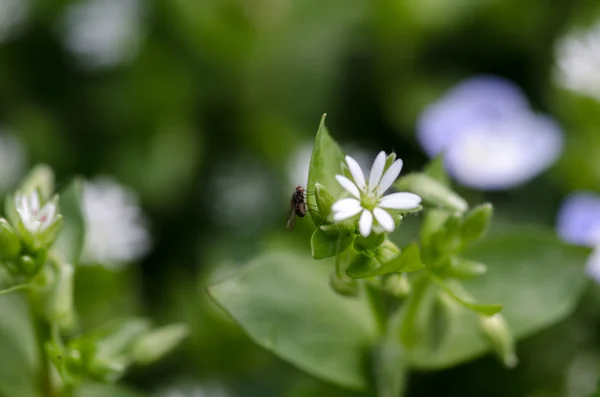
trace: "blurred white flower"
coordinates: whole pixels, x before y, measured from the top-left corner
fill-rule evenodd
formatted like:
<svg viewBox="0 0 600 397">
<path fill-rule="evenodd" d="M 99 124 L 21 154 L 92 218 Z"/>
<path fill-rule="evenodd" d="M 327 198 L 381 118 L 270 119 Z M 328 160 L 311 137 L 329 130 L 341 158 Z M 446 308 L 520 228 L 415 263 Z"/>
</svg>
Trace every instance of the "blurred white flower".
<svg viewBox="0 0 600 397">
<path fill-rule="evenodd" d="M 0 136 L 0 192 L 4 192 L 10 189 L 21 177 L 24 171 L 26 162 L 24 149 L 19 141 L 11 135 L 3 133 Z"/>
<path fill-rule="evenodd" d="M 486 190 L 508 189 L 522 184 L 535 177 L 554 163 L 563 150 L 563 133 L 559 126 L 549 117 L 532 112 L 523 94 L 517 87 L 505 80 L 494 77 L 476 77 L 461 83 L 435 103 L 429 106 L 421 115 L 418 124 L 418 138 L 425 151 L 432 157 L 442 152 L 445 154 L 445 166 L 449 173 L 463 185 Z"/>
<path fill-rule="evenodd" d="M 30 5 L 28 0 L 0 0 L 0 43 L 10 38 L 22 24 L 29 14 Z"/>
<path fill-rule="evenodd" d="M 598 22 L 587 30 L 583 30 L 575 31 L 559 40 L 555 48 L 556 62 L 555 79 L 559 85 L 569 90 L 600 100 L 600 75 L 597 70 L 600 70 L 600 22 Z"/>
<path fill-rule="evenodd" d="M 342 175 L 336 175 L 337 180 L 354 198 L 344 198 L 334 203 L 332 209 L 334 221 L 342 221 L 361 214 L 359 222 L 359 231 L 364 237 L 368 237 L 372 231 L 379 233 L 384 231 L 391 232 L 395 229 L 395 223 L 393 217 L 386 209 L 401 210 L 409 210 L 418 207 L 421 201 L 420 197 L 412 193 L 395 193 L 385 196 L 384 194 L 398 177 L 401 171 L 403 163 L 401 159 L 396 160 L 386 171 L 385 168 L 387 155 L 383 151 L 378 154 L 373 164 L 368 181 L 367 181 L 358 163 L 351 156 L 346 156 L 346 163 L 352 176 L 352 180 Z"/>
<path fill-rule="evenodd" d="M 142 258 L 149 250 L 151 243 L 150 237 L 146 227 L 146 219 L 138 203 L 135 193 L 107 177 L 103 177 L 91 182 L 86 182 L 83 197 L 83 206 L 86 225 L 86 232 L 82 263 L 89 264 L 99 264 L 117 268 Z"/>
<path fill-rule="evenodd" d="M 35 235 L 46 230 L 57 221 L 57 204 L 53 201 L 49 201 L 42 207 L 38 191 L 34 191 L 30 194 L 26 195 L 20 193 L 15 196 L 16 208 L 23 226 L 33 235 Z"/>
<path fill-rule="evenodd" d="M 557 216 L 557 233 L 564 241 L 573 244 L 591 247 L 596 249 L 588 259 L 586 271 L 591 278 L 600 283 L 600 195 L 590 192 L 576 192 L 567 197 L 563 202 Z"/>
<path fill-rule="evenodd" d="M 77 56 L 84 65 L 92 68 L 113 66 L 132 59 L 136 54 L 141 36 L 141 26 L 143 10 L 139 0 L 84 0 L 83 2 L 70 5 L 65 14 L 65 30 L 64 34 L 67 47 Z"/>
</svg>

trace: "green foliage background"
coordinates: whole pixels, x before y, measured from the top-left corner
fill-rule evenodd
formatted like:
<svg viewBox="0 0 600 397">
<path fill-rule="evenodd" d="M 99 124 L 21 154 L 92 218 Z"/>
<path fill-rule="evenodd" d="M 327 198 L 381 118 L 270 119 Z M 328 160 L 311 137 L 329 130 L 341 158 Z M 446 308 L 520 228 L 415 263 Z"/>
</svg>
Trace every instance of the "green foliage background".
<svg viewBox="0 0 600 397">
<path fill-rule="evenodd" d="M 596 1 L 490 0 L 331 0 L 148 0 L 140 48 L 131 61 L 106 70 L 82 68 L 62 42 L 59 28 L 64 11 L 73 1 L 31 0 L 30 16 L 18 34 L 0 45 L 0 125 L 11 129 L 26 146 L 30 165 L 45 161 L 56 171 L 59 184 L 77 173 L 89 177 L 107 173 L 136 189 L 151 220 L 155 247 L 143 262 L 118 272 L 86 267 L 77 274 L 76 303 L 84 328 L 91 328 L 113 318 L 130 314 L 151 316 L 157 323 L 182 321 L 192 325 L 192 334 L 182 347 L 155 366 L 134 370 L 122 383 L 133 391 L 122 396 L 153 395 L 171 385 L 221 382 L 237 397 L 361 396 L 314 379 L 255 344 L 209 300 L 204 287 L 226 277 L 230 270 L 261 254 L 284 251 L 282 268 L 292 266 L 284 256 L 306 257 L 310 268 L 310 219 L 298 220 L 294 234 L 284 231 L 290 193 L 299 181 L 287 175 L 299 148 L 312 144 L 321 114 L 327 111 L 329 131 L 345 147 L 360 147 L 372 156 L 380 150 L 396 151 L 409 171 L 417 170 L 427 161 L 414 136 L 415 121 L 422 108 L 459 80 L 475 74 L 497 74 L 513 80 L 525 90 L 534 108 L 555 115 L 566 130 L 567 151 L 554 169 L 521 188 L 497 194 L 461 191 L 470 202 L 492 201 L 496 207 L 498 232 L 507 227 L 531 225 L 547 233 L 535 241 L 540 252 L 524 262 L 510 261 L 523 247 L 517 242 L 494 238 L 495 249 L 475 248 L 479 254 L 507 275 L 486 278 L 489 285 L 474 286 L 480 295 L 502 303 L 507 294 L 523 304 L 542 295 L 554 312 L 544 315 L 568 318 L 547 329 L 544 321 L 518 332 L 531 336 L 519 344 L 520 366 L 509 371 L 488 356 L 439 372 L 412 372 L 407 385 L 408 396 L 589 396 L 600 375 L 600 297 L 596 288 L 580 280 L 583 258 L 576 269 L 546 261 L 556 210 L 565 193 L 582 188 L 600 191 L 600 104 L 560 90 L 551 83 L 555 40 L 571 28 L 591 22 L 600 12 Z M 0 396 L 36 396 L 21 379 L 35 370 L 36 354 L 28 341 L 34 337 L 26 316 L 3 302 L 19 298 L 2 296 L 0 300 Z M 406 245 L 417 231 L 410 218 L 393 239 Z M 114 395 L 118 392 L 92 385 L 79 393 L 84 397 Z M 457 354 L 476 356 L 476 345 L 461 349 Z M 558 272 L 565 272 L 565 277 L 545 277 Z M 351 322 L 349 313 L 335 313 Z M 320 291 L 306 299 L 320 298 Z"/>
</svg>

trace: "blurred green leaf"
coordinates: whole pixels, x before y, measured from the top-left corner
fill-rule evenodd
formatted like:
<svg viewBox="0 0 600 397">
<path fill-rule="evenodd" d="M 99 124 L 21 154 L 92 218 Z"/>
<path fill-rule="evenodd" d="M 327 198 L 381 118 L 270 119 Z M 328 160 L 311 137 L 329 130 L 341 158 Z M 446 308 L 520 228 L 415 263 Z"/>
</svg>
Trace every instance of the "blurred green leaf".
<svg viewBox="0 0 600 397">
<path fill-rule="evenodd" d="M 134 344 L 132 348 L 132 356 L 134 361 L 140 364 L 149 364 L 158 360 L 175 348 L 189 335 L 190 330 L 186 324 L 179 323 L 177 324 L 171 324 L 149 331 L 140 337 Z"/>
<path fill-rule="evenodd" d="M 307 189 L 310 193 L 315 191 L 315 183 L 321 183 L 333 197 L 338 198 L 344 191 L 335 178 L 335 174 L 342 174 L 341 164 L 344 160 L 344 154 L 339 146 L 330 135 L 325 125 L 325 115 L 323 115 L 316 136 L 309 168 L 308 183 Z M 308 195 L 308 204 L 317 205 L 316 201 L 313 195 Z M 313 219 L 318 216 L 311 212 Z M 315 223 L 321 223 L 318 218 Z"/>
<path fill-rule="evenodd" d="M 63 217 L 62 228 L 54 245 L 54 249 L 59 253 L 63 260 L 74 265 L 78 264 L 83 248 L 85 236 L 85 223 L 82 206 L 82 200 L 84 185 L 84 179 L 76 178 L 64 189 L 60 192 L 60 210 Z"/>
<path fill-rule="evenodd" d="M 481 276 L 487 272 L 487 266 L 479 262 L 473 261 L 466 259 L 459 258 L 455 258 L 452 263 L 448 270 L 450 276 L 455 278 L 462 279 L 469 279 Z"/>
<path fill-rule="evenodd" d="M 76 397 L 142 397 L 145 395 L 126 388 L 122 386 L 114 385 L 109 385 L 94 383 L 86 383 L 76 388 L 73 394 Z"/>
<path fill-rule="evenodd" d="M 442 183 L 430 176 L 423 173 L 411 173 L 398 179 L 393 185 L 400 191 L 408 191 L 419 195 L 424 201 L 430 205 L 445 208 L 452 211 L 464 212 L 468 209 L 468 205 L 466 201 L 456 193 Z"/>
<path fill-rule="evenodd" d="M 368 383 L 368 377 L 364 365 L 369 346 L 373 344 L 378 335 L 376 320 L 367 302 L 358 298 L 350 299 L 337 295 L 328 285 L 330 267 L 318 262 L 303 259 L 287 254 L 273 254 L 256 259 L 227 280 L 209 288 L 210 294 L 246 331 L 254 341 L 309 373 L 322 379 L 353 389 L 364 389 Z"/>
<path fill-rule="evenodd" d="M 487 203 L 473 208 L 466 216 L 461 231 L 463 243 L 467 243 L 479 240 L 484 236 L 489 226 L 493 213 L 493 208 L 491 204 Z"/>
<path fill-rule="evenodd" d="M 541 228 L 523 229 L 514 226 L 501 234 L 490 235 L 487 239 L 465 251 L 465 256 L 486 264 L 488 268 L 486 275 L 463 283 L 468 294 L 475 297 L 480 301 L 500 302 L 504 305 L 503 313 L 516 339 L 522 339 L 553 325 L 564 318 L 572 312 L 587 282 L 583 271 L 589 249 L 567 245 L 560 241 L 551 231 Z M 481 333 L 479 323 L 479 315 L 461 307 L 457 302 L 451 302 L 454 313 L 444 343 L 434 350 L 424 343 L 418 343 L 406 352 L 407 358 L 413 367 L 427 369 L 435 369 L 448 367 L 474 358 L 491 350 L 491 346 Z M 408 298 L 407 307 L 412 307 L 412 298 Z"/>
<path fill-rule="evenodd" d="M 34 330 L 30 321 L 29 310 L 25 302 L 19 294 L 13 294 L 0 296 L 0 314 L 6 321 L 0 322 L 0 396 L 41 397 L 42 395 L 37 389 L 40 366 Z"/>
</svg>

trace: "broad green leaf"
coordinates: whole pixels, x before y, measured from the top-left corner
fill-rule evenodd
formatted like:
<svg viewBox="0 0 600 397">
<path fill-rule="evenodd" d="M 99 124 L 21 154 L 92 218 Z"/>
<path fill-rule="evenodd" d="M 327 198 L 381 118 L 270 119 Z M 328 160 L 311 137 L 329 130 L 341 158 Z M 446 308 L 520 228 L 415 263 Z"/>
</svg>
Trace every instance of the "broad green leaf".
<svg viewBox="0 0 600 397">
<path fill-rule="evenodd" d="M 337 252 L 342 252 L 349 246 L 352 241 L 352 237 L 348 234 L 344 234 L 344 232 L 338 233 L 329 233 L 321 229 L 321 227 L 317 227 L 313 233 L 311 239 L 311 247 L 312 257 L 315 259 L 323 259 L 335 256 Z"/>
<path fill-rule="evenodd" d="M 428 273 L 428 277 L 435 283 L 439 286 L 453 299 L 458 303 L 463 306 L 471 310 L 481 314 L 488 315 L 492 315 L 497 313 L 502 310 L 502 305 L 494 304 L 479 304 L 470 302 L 471 298 L 469 297 L 459 297 L 460 292 L 458 292 L 452 288 L 450 284 L 440 277 L 432 273 Z"/>
<path fill-rule="evenodd" d="M 393 269 L 393 272 L 413 272 L 422 269 L 424 265 L 421 260 L 420 255 L 420 250 L 418 244 L 413 242 L 406 247 L 399 256 L 390 262 L 386 263 L 385 266 L 388 269 Z"/>
<path fill-rule="evenodd" d="M 0 295 L 0 314 L 6 321 L 0 322 L 0 375 L 0 396 L 41 397 L 42 393 L 37 389 L 39 377 L 40 366 L 35 333 L 30 320 L 29 309 L 25 301 L 20 294 Z"/>
<path fill-rule="evenodd" d="M 335 174 L 342 174 L 341 164 L 344 160 L 344 154 L 339 146 L 330 135 L 325 125 L 325 115 L 323 115 L 316 136 L 310 164 L 307 191 L 314 192 L 316 183 L 322 184 L 334 198 L 339 198 L 344 191 L 335 178 Z M 312 205 L 317 205 L 314 195 L 309 195 L 307 198 L 308 203 Z M 321 223 L 321 218 L 314 219 L 319 216 L 311 212 L 311 215 L 317 224 Z"/>
<path fill-rule="evenodd" d="M 464 252 L 464 257 L 484 263 L 488 266 L 488 271 L 484 276 L 463 282 L 466 291 L 479 301 L 501 303 L 504 307 L 502 312 L 517 340 L 522 339 L 553 325 L 567 316 L 572 312 L 587 282 L 584 273 L 584 266 L 590 249 L 565 245 L 549 230 L 538 228 L 524 230 L 514 226 L 510 229 L 504 228 L 504 233 L 492 235 Z M 479 322 L 480 315 L 462 307 L 458 303 L 450 301 L 454 312 L 445 341 L 436 351 L 421 342 L 405 353 L 412 367 L 424 369 L 437 369 L 452 366 L 475 358 L 491 350 L 491 345 L 482 334 Z"/>
<path fill-rule="evenodd" d="M 57 251 L 64 261 L 77 265 L 80 259 L 83 247 L 85 235 L 85 224 L 82 206 L 82 199 L 84 184 L 84 180 L 77 178 L 72 181 L 60 194 L 60 209 L 63 216 L 63 221 L 62 228 L 57 239 L 53 247 Z"/>
<path fill-rule="evenodd" d="M 430 205 L 445 208 L 452 211 L 464 212 L 468 209 L 468 205 L 466 201 L 456 193 L 449 188 L 432 177 L 423 173 L 412 173 L 398 179 L 394 185 L 398 190 L 412 192 L 419 195 L 424 201 Z"/>
<path fill-rule="evenodd" d="M 446 186 L 450 186 L 450 180 L 446 171 L 444 167 L 444 155 L 440 154 L 427 163 L 423 170 L 423 173 L 434 179 L 442 184 Z"/>
<path fill-rule="evenodd" d="M 288 254 L 280 253 L 260 257 L 237 272 L 232 278 L 209 288 L 210 296 L 238 322 L 255 342 L 316 377 L 353 389 L 364 389 L 368 383 L 368 375 L 364 365 L 368 356 L 368 350 L 378 336 L 376 320 L 364 298 L 346 298 L 335 293 L 328 285 L 332 266 Z"/>
</svg>

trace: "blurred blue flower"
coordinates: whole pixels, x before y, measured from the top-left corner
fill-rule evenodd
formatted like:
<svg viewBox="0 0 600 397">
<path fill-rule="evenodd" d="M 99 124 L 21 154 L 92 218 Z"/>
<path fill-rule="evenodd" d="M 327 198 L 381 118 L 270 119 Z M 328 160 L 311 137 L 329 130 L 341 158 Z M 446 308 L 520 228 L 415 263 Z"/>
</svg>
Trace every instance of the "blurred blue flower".
<svg viewBox="0 0 600 397">
<path fill-rule="evenodd" d="M 600 244 L 600 195 L 590 192 L 576 192 L 567 197 L 562 204 L 557 217 L 557 231 L 560 237 L 568 243 L 596 248 L 594 253 L 588 258 L 587 271 L 588 275 L 598 282 L 600 282 Z"/>
<path fill-rule="evenodd" d="M 532 112 L 522 91 L 515 85 L 501 78 L 489 76 L 479 76 L 467 80 L 457 85 L 439 100 L 426 108 L 420 117 L 417 126 L 418 138 L 426 153 L 432 157 L 442 152 L 445 152 L 445 164 L 448 171 L 455 179 L 464 185 L 485 190 L 507 189 L 521 184 L 531 179 L 549 167 L 558 157 L 562 151 L 563 139 L 561 128 L 549 117 Z"/>
</svg>

